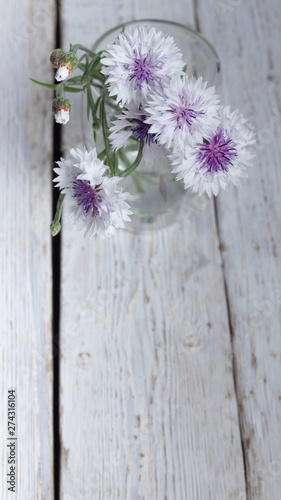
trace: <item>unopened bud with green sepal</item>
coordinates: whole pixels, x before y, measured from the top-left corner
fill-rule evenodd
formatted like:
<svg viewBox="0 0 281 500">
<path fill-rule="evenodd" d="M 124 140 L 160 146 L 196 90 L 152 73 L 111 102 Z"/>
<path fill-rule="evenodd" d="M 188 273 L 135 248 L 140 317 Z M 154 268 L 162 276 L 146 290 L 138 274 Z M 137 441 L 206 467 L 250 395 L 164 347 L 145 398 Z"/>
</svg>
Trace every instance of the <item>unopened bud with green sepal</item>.
<svg viewBox="0 0 281 500">
<path fill-rule="evenodd" d="M 58 68 L 60 64 L 60 59 L 67 53 L 61 49 L 57 49 L 53 51 L 50 56 L 50 61 L 52 65 L 56 68 Z"/>
<path fill-rule="evenodd" d="M 66 79 L 77 67 L 79 61 L 76 55 L 72 52 L 67 52 L 60 58 L 59 63 L 58 69 L 55 77 L 57 81 L 62 81 Z"/>
<path fill-rule="evenodd" d="M 55 221 L 51 223 L 50 227 L 52 236 L 56 236 L 59 233 L 61 229 L 61 225 L 59 221 Z"/>
<path fill-rule="evenodd" d="M 89 81 L 89 76 L 85 74 L 81 77 L 81 83 L 83 87 L 87 85 L 88 84 L 90 80 Z"/>
<path fill-rule="evenodd" d="M 100 130 L 101 125 L 101 121 L 97 118 L 95 117 L 93 121 L 93 122 L 92 126 L 94 131 L 96 132 Z"/>
<path fill-rule="evenodd" d="M 60 96 L 62 97 L 56 97 L 53 102 L 52 107 L 55 119 L 56 122 L 62 124 L 66 124 L 69 120 L 71 108 L 71 102 L 67 98 Z"/>
</svg>

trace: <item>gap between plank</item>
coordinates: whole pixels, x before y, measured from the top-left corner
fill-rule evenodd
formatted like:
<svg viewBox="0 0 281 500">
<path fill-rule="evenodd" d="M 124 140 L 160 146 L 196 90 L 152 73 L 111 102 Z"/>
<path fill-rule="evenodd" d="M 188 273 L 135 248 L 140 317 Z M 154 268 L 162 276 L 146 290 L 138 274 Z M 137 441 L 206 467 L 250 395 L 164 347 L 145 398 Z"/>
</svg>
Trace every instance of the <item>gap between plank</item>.
<svg viewBox="0 0 281 500">
<path fill-rule="evenodd" d="M 223 243 L 221 239 L 220 229 L 219 224 L 217 202 L 214 197 L 214 207 L 215 221 L 219 246 L 219 250 L 221 257 L 224 288 L 227 310 L 227 314 L 230 336 L 232 352 L 232 368 L 234 387 L 236 400 L 237 404 L 238 416 L 239 429 L 243 461 L 244 472 L 246 493 L 246 500 L 248 499 L 248 484 L 247 479 L 246 456 L 245 447 L 243 439 L 242 430 L 239 402 L 238 396 L 237 383 L 237 377 L 235 365 L 234 339 L 234 334 L 232 326 L 231 312 L 230 305 L 229 296 L 226 278 L 224 261 L 222 249 L 223 247 Z"/>
<path fill-rule="evenodd" d="M 54 500 L 59 500 L 60 496 L 60 414 L 59 410 L 60 402 L 59 394 L 60 380 L 60 337 L 59 333 L 60 321 L 60 292 L 61 258 L 61 232 L 58 235 L 52 238 L 52 265 L 53 287 L 52 301 L 53 309 L 53 399 L 53 440 L 54 444 L 53 461 Z M 61 153 L 61 126 L 54 121 L 53 132 L 53 165 L 60 159 Z M 60 27 L 60 17 L 59 6 L 60 0 L 55 0 L 56 9 L 55 28 L 55 49 L 60 47 L 61 32 Z M 56 206 L 59 195 L 59 190 L 53 190 L 53 214 L 55 214 Z M 53 178 L 57 175 L 53 173 Z"/>
</svg>

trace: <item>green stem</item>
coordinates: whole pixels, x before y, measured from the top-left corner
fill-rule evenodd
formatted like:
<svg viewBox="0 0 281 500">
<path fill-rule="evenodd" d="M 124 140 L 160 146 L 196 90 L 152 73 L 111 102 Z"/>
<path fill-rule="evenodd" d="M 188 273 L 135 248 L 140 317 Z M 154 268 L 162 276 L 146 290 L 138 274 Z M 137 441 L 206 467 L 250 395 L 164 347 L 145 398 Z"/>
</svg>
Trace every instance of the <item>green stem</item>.
<svg viewBox="0 0 281 500">
<path fill-rule="evenodd" d="M 109 134 L 109 130 L 106 118 L 105 104 L 106 92 L 106 88 L 104 87 L 100 103 L 100 118 L 102 125 L 102 129 L 104 142 L 106 153 L 108 165 L 110 169 L 112 177 L 116 174 L 116 161 L 115 154 L 112 149 L 110 142 L 108 138 Z"/>
<path fill-rule="evenodd" d="M 61 230 L 61 226 L 60 222 L 62 210 L 63 201 L 66 194 L 60 193 L 59 198 L 57 202 L 55 216 L 53 221 L 50 226 L 52 236 L 56 236 L 60 231 Z"/>
<path fill-rule="evenodd" d="M 131 165 L 131 164 L 124 151 L 122 147 L 121 149 L 119 149 L 117 153 L 121 161 L 124 163 L 125 167 L 125 168 L 129 168 Z"/>
<path fill-rule="evenodd" d="M 134 172 L 140 163 L 142 159 L 142 152 L 144 144 L 141 141 L 139 149 L 138 154 L 134 162 L 125 170 L 120 174 L 120 177 L 126 178 L 128 176 L 132 174 L 132 172 Z"/>
<path fill-rule="evenodd" d="M 64 83 L 66 82 L 62 82 L 62 83 L 56 85 L 56 97 L 63 97 Z"/>
<path fill-rule="evenodd" d="M 97 156 L 98 159 L 102 161 L 106 155 L 106 151 L 105 149 L 101 151 Z"/>
<path fill-rule="evenodd" d="M 81 50 L 89 54 L 94 57 L 97 55 L 97 54 L 83 45 L 80 44 L 70 45 L 70 51 L 75 53 L 75 55 L 78 50 Z"/>
<path fill-rule="evenodd" d="M 91 109 L 92 118 L 93 122 L 95 119 L 96 111 L 95 107 L 95 103 L 92 95 L 90 83 L 87 83 L 86 87 L 87 93 L 87 110 L 88 120 L 89 118 L 89 112 Z"/>
</svg>

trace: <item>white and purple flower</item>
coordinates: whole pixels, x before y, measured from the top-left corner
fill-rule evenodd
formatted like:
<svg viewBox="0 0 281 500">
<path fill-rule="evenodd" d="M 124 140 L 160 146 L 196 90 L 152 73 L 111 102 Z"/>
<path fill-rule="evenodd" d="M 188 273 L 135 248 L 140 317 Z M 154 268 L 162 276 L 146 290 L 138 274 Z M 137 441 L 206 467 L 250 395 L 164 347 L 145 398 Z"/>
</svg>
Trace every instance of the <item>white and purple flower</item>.
<svg viewBox="0 0 281 500">
<path fill-rule="evenodd" d="M 186 188 L 192 188 L 192 190 L 200 195 L 206 192 L 210 198 L 212 194 L 216 196 L 220 188 L 227 190 L 230 184 L 239 185 L 241 178 L 248 177 L 246 170 L 251 165 L 251 161 L 254 155 L 250 148 L 255 142 L 255 134 L 246 119 L 237 110 L 231 113 L 230 112 L 229 106 L 219 108 L 219 116 L 220 122 L 213 132 L 208 134 L 204 140 L 198 143 L 194 147 L 187 145 L 182 153 L 176 152 L 170 156 L 172 157 L 174 168 L 172 172 L 177 174 L 176 180 L 183 180 Z"/>
<path fill-rule="evenodd" d="M 66 196 L 64 202 L 68 214 L 77 222 L 86 229 L 84 236 L 105 238 L 115 233 L 115 228 L 124 228 L 124 221 L 130 221 L 129 215 L 132 213 L 129 206 L 125 200 L 130 197 L 129 193 L 118 190 L 117 185 L 121 179 L 120 177 L 107 177 L 103 174 L 109 169 L 97 157 L 96 149 L 95 148 L 89 152 L 76 149 L 71 149 L 69 158 L 56 162 L 60 167 L 53 170 L 59 175 L 53 180 Z"/>
<path fill-rule="evenodd" d="M 152 164 L 156 161 L 167 156 L 167 152 L 164 146 L 158 144 L 155 135 L 150 133 L 150 125 L 146 123 L 147 115 L 142 109 L 132 102 L 132 103 L 128 105 L 128 109 L 123 109 L 122 114 L 117 116 L 110 129 L 111 133 L 109 137 L 114 150 L 118 150 L 123 147 L 126 147 L 129 139 L 134 138 L 144 144 L 143 151 L 143 159 L 146 164 Z"/>
<path fill-rule="evenodd" d="M 161 89 L 171 78 L 175 74 L 181 75 L 184 65 L 182 59 L 182 55 L 171 36 L 165 35 L 160 31 L 156 32 L 155 28 L 140 26 L 134 28 L 127 28 L 124 33 L 120 34 L 115 44 L 108 47 L 104 57 L 101 61 L 104 66 L 102 73 L 108 76 L 107 81 L 110 96 L 116 96 L 117 101 L 125 105 L 133 101 L 137 104 L 144 104 L 150 94 L 153 90 Z"/>
<path fill-rule="evenodd" d="M 193 145 L 199 142 L 215 128 L 217 127 L 218 121 L 217 115 L 219 98 L 215 93 L 215 87 L 206 88 L 207 83 L 203 82 L 202 78 L 196 79 L 193 77 L 189 78 L 185 75 L 182 77 L 175 76 L 169 84 L 165 86 L 163 92 L 154 92 L 145 109 L 148 115 L 147 123 L 151 125 L 150 132 L 156 135 L 158 142 L 170 148 L 183 150 L 186 144 Z"/>
</svg>

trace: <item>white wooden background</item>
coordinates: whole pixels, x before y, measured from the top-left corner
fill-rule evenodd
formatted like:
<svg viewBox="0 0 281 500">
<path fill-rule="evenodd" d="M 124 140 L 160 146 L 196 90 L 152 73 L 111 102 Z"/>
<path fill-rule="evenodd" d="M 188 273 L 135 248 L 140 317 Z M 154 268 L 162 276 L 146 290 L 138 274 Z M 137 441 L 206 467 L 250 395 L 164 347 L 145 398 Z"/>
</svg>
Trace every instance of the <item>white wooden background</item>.
<svg viewBox="0 0 281 500">
<path fill-rule="evenodd" d="M 281 68 L 280 64 L 281 16 L 279 0 L 114 0 L 92 1 L 64 0 L 59 6 L 62 30 L 62 48 L 77 42 L 89 45 L 106 30 L 123 21 L 146 17 L 173 20 L 201 30 L 216 48 L 222 62 L 224 99 L 234 108 L 238 107 L 256 126 L 258 139 L 256 159 L 249 180 L 239 189 L 220 194 L 216 203 L 185 203 L 176 223 L 160 232 L 137 235 L 120 231 L 115 238 L 100 242 L 85 240 L 65 219 L 62 235 L 60 390 L 61 500 L 281 500 L 281 351 L 280 328 L 281 302 L 280 243 Z M 52 70 L 48 63 L 48 55 L 55 46 L 55 7 L 53 1 L 15 0 L 5 4 L 0 20 L 2 44 L 1 71 L 1 220 L 0 237 L 1 259 L 1 410 L 0 483 L 1 499 L 53 500 L 52 341 L 52 301 L 51 241 L 48 230 L 51 217 L 52 132 L 51 93 L 29 82 L 27 76 L 52 82 Z M 15 387 L 17 394 L 17 493 L 7 493 L 7 390 Z M 77 118 L 63 128 L 63 147 L 65 151 L 82 143 L 78 101 L 72 113 Z"/>
</svg>

